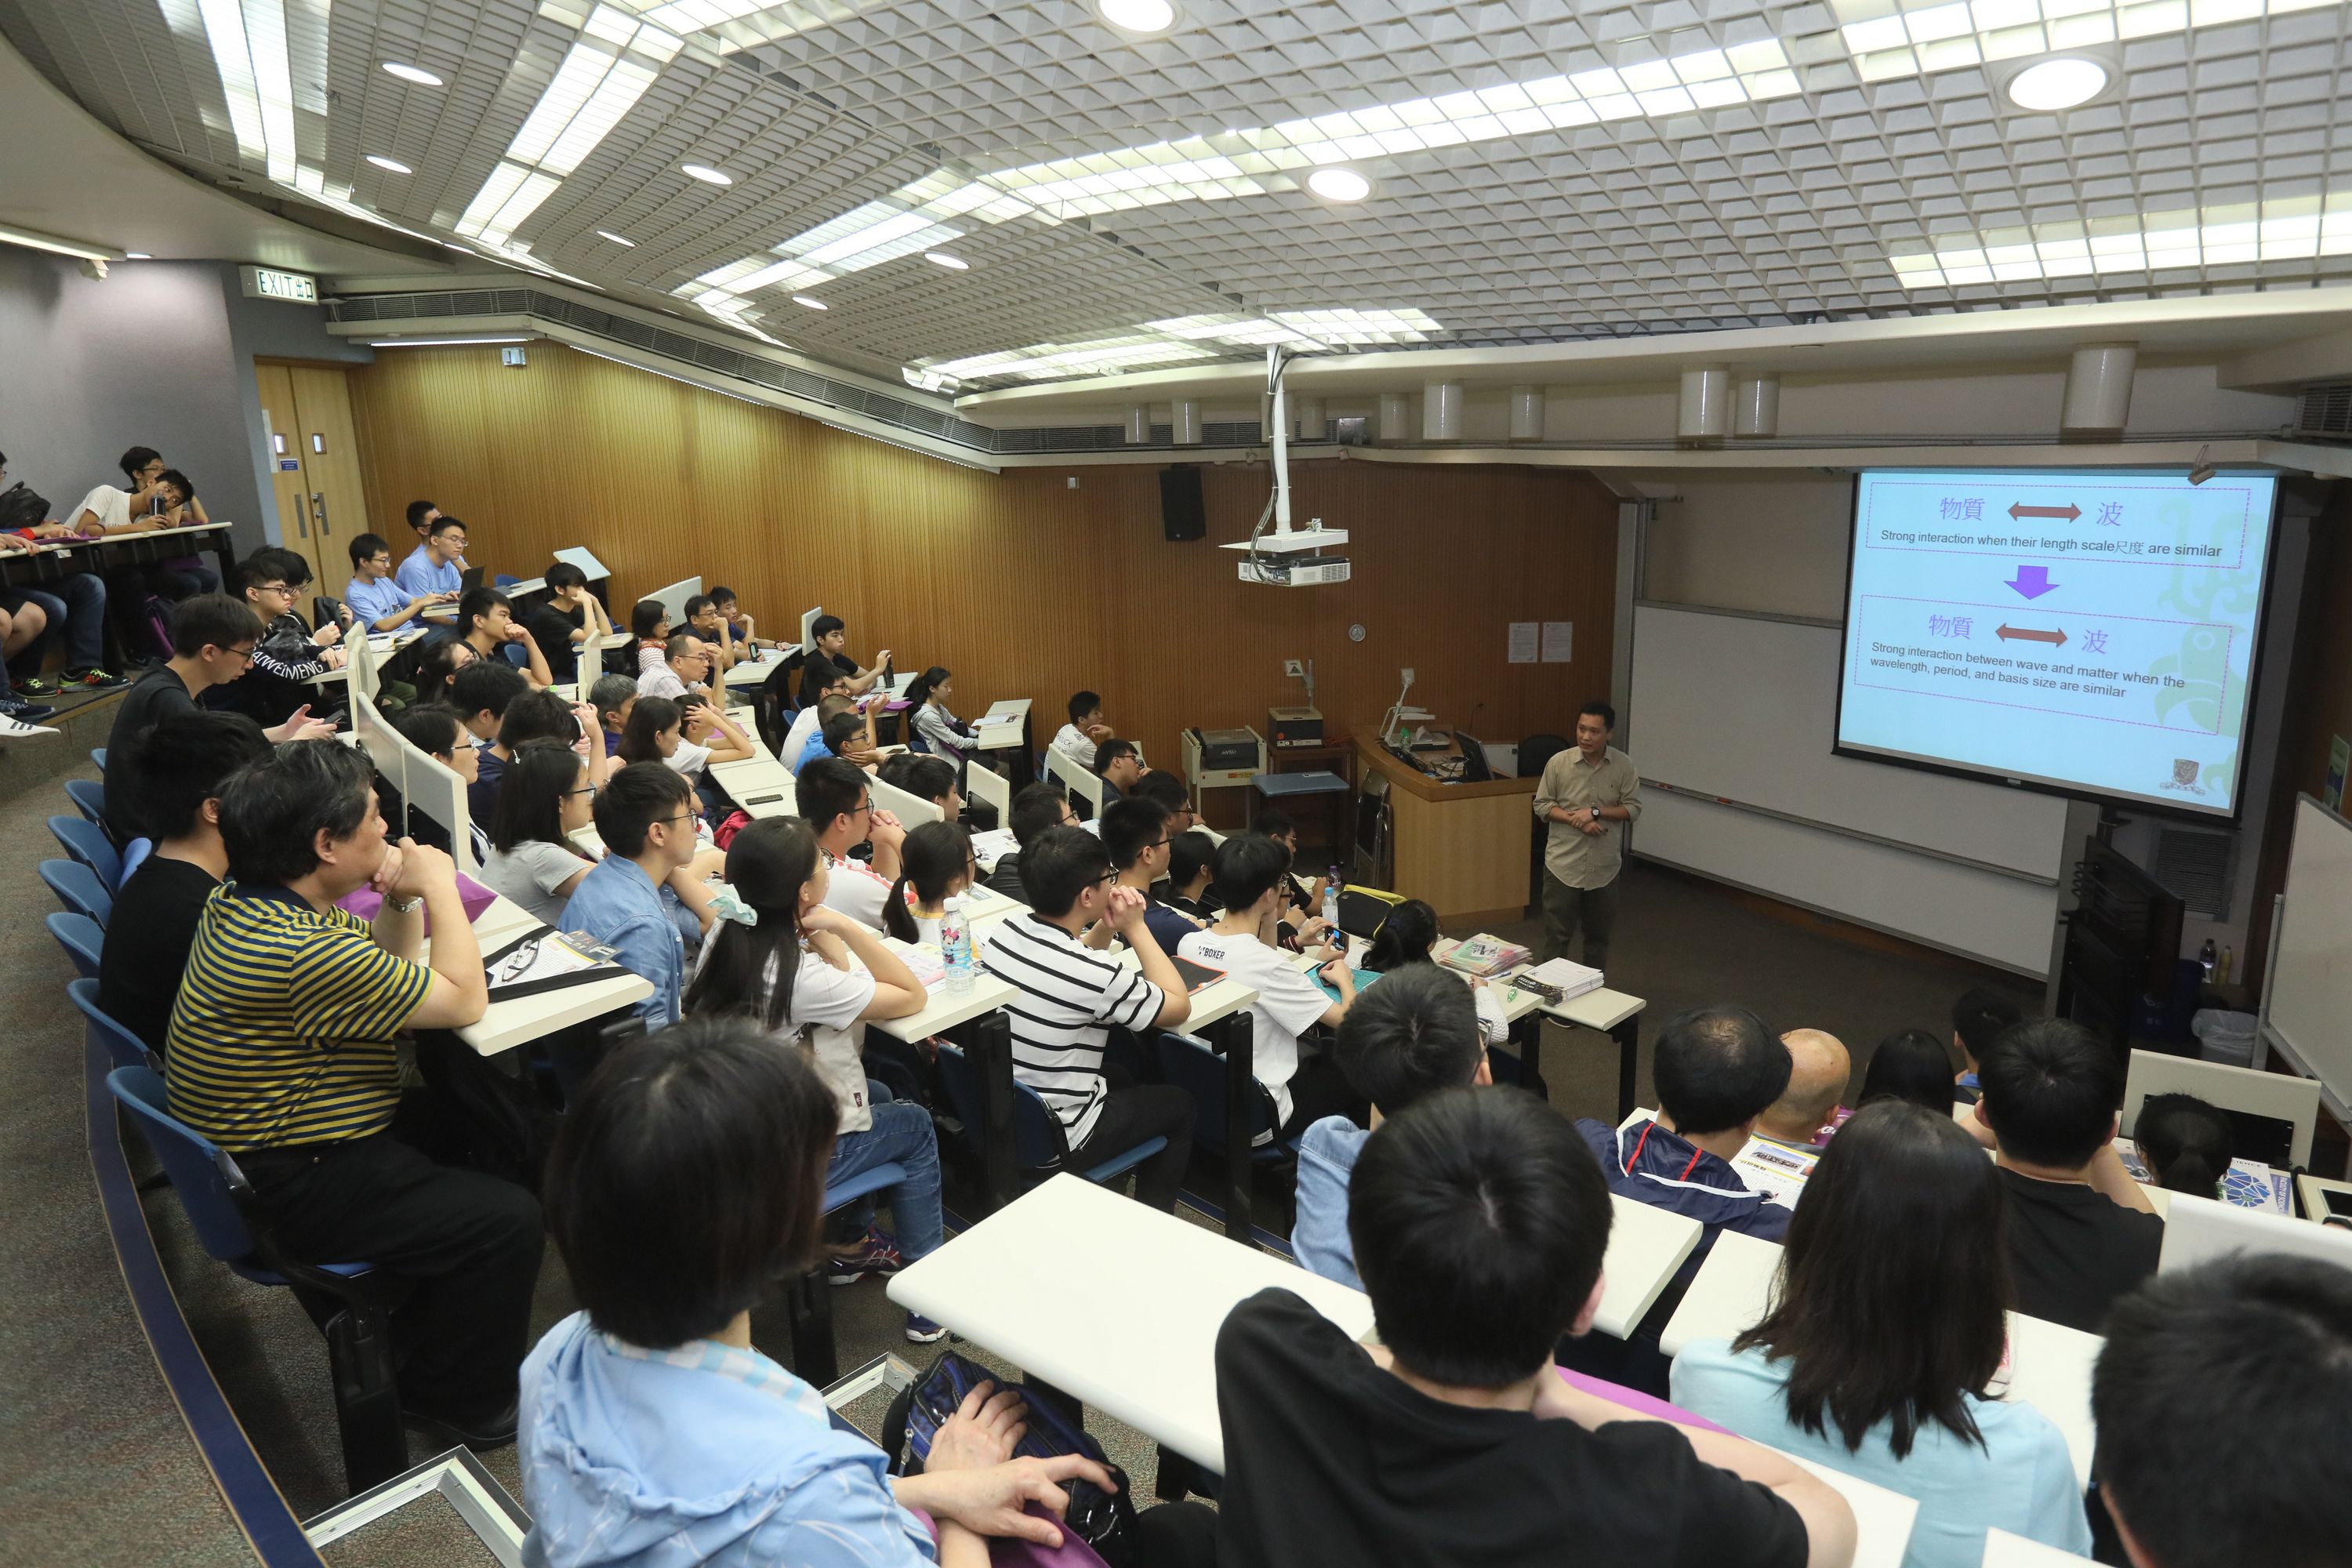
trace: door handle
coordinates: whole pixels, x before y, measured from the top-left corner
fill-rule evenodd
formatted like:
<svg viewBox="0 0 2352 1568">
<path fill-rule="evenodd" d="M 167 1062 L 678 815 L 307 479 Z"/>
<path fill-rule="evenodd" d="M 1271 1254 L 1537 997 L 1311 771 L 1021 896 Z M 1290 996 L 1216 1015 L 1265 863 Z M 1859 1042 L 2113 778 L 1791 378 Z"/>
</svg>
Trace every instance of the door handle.
<svg viewBox="0 0 2352 1568">
<path fill-rule="evenodd" d="M 307 540 L 310 537 L 310 510 L 306 502 L 296 507 L 296 518 L 299 538 Z M 298 502 L 301 501 L 299 491 Z"/>
<path fill-rule="evenodd" d="M 319 534 L 322 539 L 328 537 L 330 532 L 328 511 L 322 492 L 313 492 L 311 498 L 312 502 L 316 509 L 316 514 Z"/>
</svg>

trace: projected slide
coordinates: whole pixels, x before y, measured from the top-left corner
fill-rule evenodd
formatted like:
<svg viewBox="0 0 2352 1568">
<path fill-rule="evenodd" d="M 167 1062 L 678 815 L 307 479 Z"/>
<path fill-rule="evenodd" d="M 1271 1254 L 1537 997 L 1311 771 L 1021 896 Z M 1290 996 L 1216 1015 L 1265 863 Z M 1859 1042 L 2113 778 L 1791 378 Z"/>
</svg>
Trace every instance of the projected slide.
<svg viewBox="0 0 2352 1568">
<path fill-rule="evenodd" d="M 2000 779 L 2225 816 L 2233 810 L 2270 542 L 2275 479 L 2224 473 L 2192 488 L 2182 475 L 2126 471 L 1866 470 L 1858 480 L 1838 731 L 1841 751 L 1980 772 Z"/>
</svg>

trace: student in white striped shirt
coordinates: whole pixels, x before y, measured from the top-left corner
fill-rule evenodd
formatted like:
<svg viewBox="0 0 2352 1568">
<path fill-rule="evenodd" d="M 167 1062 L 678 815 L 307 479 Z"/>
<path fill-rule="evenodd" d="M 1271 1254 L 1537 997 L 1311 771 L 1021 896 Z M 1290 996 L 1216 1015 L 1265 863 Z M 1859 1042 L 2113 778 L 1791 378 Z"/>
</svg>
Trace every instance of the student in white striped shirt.
<svg viewBox="0 0 2352 1568">
<path fill-rule="evenodd" d="M 1144 897 L 1116 883 L 1116 873 L 1101 840 L 1079 827 L 1064 826 L 1043 833 L 1023 850 L 1023 879 L 1034 911 L 1001 921 L 992 932 L 982 960 L 989 972 L 1022 993 L 1007 1005 L 1014 1076 L 1035 1091 L 1060 1121 L 1070 1151 L 1063 1168 L 1084 1171 L 1154 1137 L 1166 1137 L 1167 1146 L 1138 1168 L 1137 1198 L 1169 1213 L 1190 1159 L 1196 1112 L 1186 1091 L 1165 1084 L 1113 1084 L 1104 1060 L 1108 1026 L 1139 1029 L 1176 1027 L 1190 1016 L 1190 995 L 1172 963 L 1144 924 Z M 1081 942 L 1079 934 L 1097 921 L 1126 938 L 1141 962 L 1138 970 Z"/>
</svg>

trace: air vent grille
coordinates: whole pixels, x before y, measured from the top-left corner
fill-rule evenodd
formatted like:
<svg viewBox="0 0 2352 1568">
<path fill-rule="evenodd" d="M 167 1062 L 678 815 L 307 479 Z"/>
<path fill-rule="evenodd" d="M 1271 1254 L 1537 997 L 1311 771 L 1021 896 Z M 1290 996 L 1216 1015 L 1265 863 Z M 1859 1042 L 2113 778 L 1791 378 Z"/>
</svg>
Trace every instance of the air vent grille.
<svg viewBox="0 0 2352 1568">
<path fill-rule="evenodd" d="M 2222 922 L 2230 919 L 2230 884 L 2236 835 L 2233 831 L 2217 832 L 2167 826 L 2158 831 L 2154 877 L 2165 889 L 2182 900 L 2189 915 Z"/>
<path fill-rule="evenodd" d="M 2352 438 L 2352 382 L 2308 385 L 2303 389 L 2298 435 Z"/>
</svg>

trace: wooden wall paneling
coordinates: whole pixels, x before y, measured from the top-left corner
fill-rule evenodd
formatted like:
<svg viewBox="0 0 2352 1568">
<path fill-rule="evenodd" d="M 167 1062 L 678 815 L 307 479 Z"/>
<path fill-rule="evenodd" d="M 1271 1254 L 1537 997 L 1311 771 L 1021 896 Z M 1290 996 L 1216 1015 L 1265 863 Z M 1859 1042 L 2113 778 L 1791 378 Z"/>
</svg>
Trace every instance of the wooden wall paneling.
<svg viewBox="0 0 2352 1568">
<path fill-rule="evenodd" d="M 476 563 L 527 577 L 559 546 L 585 543 L 614 569 L 614 604 L 692 572 L 735 586 L 769 632 L 788 633 L 813 601 L 843 616 L 861 658 L 891 647 L 902 669 L 940 662 L 957 671 L 957 710 L 970 715 L 1001 697 L 1032 698 L 1042 744 L 1079 685 L 1102 690 L 1115 725 L 1172 767 L 1180 726 L 1262 725 L 1267 707 L 1297 701 L 1301 688 L 1280 673 L 1284 658 L 1315 658 L 1320 704 L 1334 732 L 1371 726 L 1395 696 L 1401 666 L 1418 668 L 1413 699 L 1489 742 L 1570 729 L 1580 701 L 1609 689 L 1615 540 L 1614 500 L 1589 476 L 1548 470 L 1315 460 L 1294 464 L 1294 512 L 1351 530 L 1351 583 L 1293 591 L 1241 584 L 1223 541 L 1242 539 L 1264 505 L 1271 473 L 1264 463 L 1210 466 L 1203 478 L 1210 538 L 1171 545 L 1161 537 L 1156 464 L 985 474 L 550 344 L 535 344 L 528 368 L 502 368 L 493 347 L 393 350 L 352 375 L 374 513 L 396 527 L 407 500 L 427 496 L 472 524 Z M 1571 665 L 1507 665 L 1507 622 L 1571 619 L 1577 655 Z"/>
</svg>

